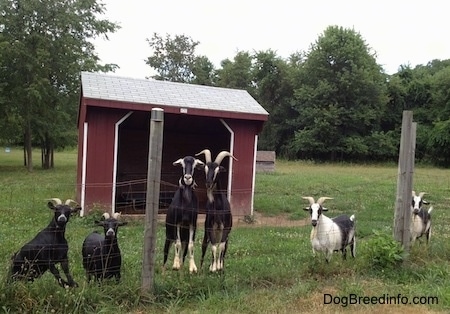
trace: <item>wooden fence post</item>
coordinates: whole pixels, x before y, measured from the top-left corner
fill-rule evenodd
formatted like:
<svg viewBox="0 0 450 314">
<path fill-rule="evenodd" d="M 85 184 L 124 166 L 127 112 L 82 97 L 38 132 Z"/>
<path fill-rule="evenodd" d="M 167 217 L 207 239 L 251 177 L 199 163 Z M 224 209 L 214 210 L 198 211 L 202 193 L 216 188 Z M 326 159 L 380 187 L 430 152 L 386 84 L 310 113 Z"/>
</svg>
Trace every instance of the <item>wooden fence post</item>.
<svg viewBox="0 0 450 314">
<path fill-rule="evenodd" d="M 149 144 L 147 183 L 146 199 L 145 222 L 143 254 L 142 275 L 142 282 L 141 291 L 145 293 L 154 291 L 155 256 L 157 229 L 157 223 L 159 204 L 162 154 L 164 111 L 159 108 L 154 108 L 151 113 Z"/>
<path fill-rule="evenodd" d="M 404 111 L 402 121 L 401 137 L 398 166 L 397 191 L 395 207 L 394 226 L 394 239 L 400 242 L 406 251 L 409 251 L 410 245 L 410 234 L 411 212 L 410 208 L 411 203 L 413 180 L 416 130 L 416 123 L 412 123 L 413 111 Z"/>
</svg>

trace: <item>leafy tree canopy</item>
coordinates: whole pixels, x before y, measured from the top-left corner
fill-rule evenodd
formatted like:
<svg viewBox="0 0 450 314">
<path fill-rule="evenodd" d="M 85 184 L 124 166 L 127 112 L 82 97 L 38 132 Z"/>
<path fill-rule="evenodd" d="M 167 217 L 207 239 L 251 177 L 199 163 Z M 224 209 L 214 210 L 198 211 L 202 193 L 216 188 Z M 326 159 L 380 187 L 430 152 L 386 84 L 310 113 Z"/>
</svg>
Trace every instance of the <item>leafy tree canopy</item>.
<svg viewBox="0 0 450 314">
<path fill-rule="evenodd" d="M 3 131 L 8 129 L 2 127 L 14 125 L 14 134 L 24 134 L 24 141 L 27 152 L 27 164 L 30 171 L 32 167 L 31 148 L 33 143 L 40 143 L 45 151 L 51 153 L 54 147 L 70 144 L 67 139 L 74 139 L 76 136 L 67 136 L 69 130 L 74 135 L 76 131 L 76 116 L 79 93 L 79 79 L 80 71 L 113 71 L 117 66 L 113 64 L 100 65 L 91 39 L 117 30 L 119 26 L 99 17 L 104 13 L 104 5 L 95 1 L 74 0 L 68 1 L 40 0 L 2 0 L 0 4 L 0 56 L 0 82 L 7 82 L 2 85 L 1 111 L 0 124 Z M 6 140 L 11 139 L 11 132 L 1 131 L 0 138 Z M 47 155 L 45 160 L 49 160 Z"/>
</svg>

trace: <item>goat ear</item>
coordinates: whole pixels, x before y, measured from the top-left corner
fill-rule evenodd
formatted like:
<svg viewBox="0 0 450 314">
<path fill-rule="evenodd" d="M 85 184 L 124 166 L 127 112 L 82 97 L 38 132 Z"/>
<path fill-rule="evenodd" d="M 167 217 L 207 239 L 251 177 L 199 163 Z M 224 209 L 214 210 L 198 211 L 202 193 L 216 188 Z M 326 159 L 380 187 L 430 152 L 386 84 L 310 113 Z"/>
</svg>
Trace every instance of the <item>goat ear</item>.
<svg viewBox="0 0 450 314">
<path fill-rule="evenodd" d="M 119 226 L 124 226 L 128 224 L 129 223 L 125 221 L 121 221 L 120 223 L 119 221 Z"/>
<path fill-rule="evenodd" d="M 225 167 L 221 166 L 219 166 L 219 171 L 222 172 L 226 172 L 227 171 Z"/>
<path fill-rule="evenodd" d="M 55 210 L 56 210 L 56 208 L 54 204 L 55 203 L 49 202 L 48 201 L 47 205 L 50 209 Z"/>
<path fill-rule="evenodd" d="M 422 200 L 423 204 L 427 205 L 431 204 L 427 201 L 425 200 Z"/>
<path fill-rule="evenodd" d="M 173 162 L 173 164 L 174 166 L 181 165 L 183 161 L 184 160 L 180 158 L 180 159 L 177 160 Z"/>
<path fill-rule="evenodd" d="M 303 210 L 308 211 L 310 210 L 310 207 L 307 207 L 303 208 Z"/>
<path fill-rule="evenodd" d="M 328 208 L 322 207 L 322 211 L 328 211 Z"/>
<path fill-rule="evenodd" d="M 205 165 L 202 161 L 201 163 L 197 163 L 195 167 L 196 169 L 200 170 L 204 170 L 205 166 Z"/>
<path fill-rule="evenodd" d="M 71 210 L 71 214 L 75 214 L 76 213 L 82 209 L 81 206 L 77 206 Z"/>
</svg>

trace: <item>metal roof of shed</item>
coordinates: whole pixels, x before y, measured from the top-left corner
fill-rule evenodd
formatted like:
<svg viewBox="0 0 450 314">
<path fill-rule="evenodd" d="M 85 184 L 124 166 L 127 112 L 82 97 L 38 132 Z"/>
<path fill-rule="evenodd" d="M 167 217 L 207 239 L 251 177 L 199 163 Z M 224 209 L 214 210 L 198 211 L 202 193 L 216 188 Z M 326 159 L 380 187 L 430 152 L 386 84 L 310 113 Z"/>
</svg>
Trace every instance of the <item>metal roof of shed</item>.
<svg viewBox="0 0 450 314">
<path fill-rule="evenodd" d="M 105 74 L 86 72 L 81 72 L 82 95 L 86 98 L 128 102 L 196 109 L 202 109 L 251 114 L 264 115 L 268 115 L 268 113 L 247 91 L 235 89 L 214 87 L 149 79 L 140 79 L 116 76 Z"/>
</svg>

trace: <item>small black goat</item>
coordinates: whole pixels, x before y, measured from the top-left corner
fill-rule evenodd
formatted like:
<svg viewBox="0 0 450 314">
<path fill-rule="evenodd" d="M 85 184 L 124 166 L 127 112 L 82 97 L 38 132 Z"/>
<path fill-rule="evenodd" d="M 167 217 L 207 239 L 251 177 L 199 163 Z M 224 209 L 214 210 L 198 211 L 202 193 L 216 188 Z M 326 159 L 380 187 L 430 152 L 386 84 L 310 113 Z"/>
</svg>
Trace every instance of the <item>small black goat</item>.
<svg viewBox="0 0 450 314">
<path fill-rule="evenodd" d="M 96 280 L 100 280 L 115 277 L 117 282 L 119 282 L 121 275 L 120 271 L 122 258 L 117 239 L 118 228 L 127 224 L 127 222 L 119 221 L 120 213 L 114 213 L 112 218 L 108 213 L 103 213 L 104 220 L 100 221 L 95 221 L 96 225 L 104 227 L 104 236 L 94 231 L 86 237 L 83 243 L 82 248 L 83 266 L 86 272 L 87 280 L 90 281 L 93 275 Z"/>
<path fill-rule="evenodd" d="M 237 160 L 230 152 L 222 151 L 217 155 L 215 161 L 212 162 L 210 149 L 205 149 L 196 155 L 204 154 L 206 163 L 204 167 L 207 193 L 205 228 L 205 232 L 202 244 L 201 266 L 203 265 L 204 257 L 208 244 L 211 243 L 212 259 L 209 269 L 212 272 L 223 270 L 224 266 L 224 260 L 228 245 L 228 239 L 232 226 L 232 218 L 231 207 L 226 194 L 220 187 L 220 177 L 219 173 L 227 171 L 224 167 L 220 165 L 225 157 L 229 157 Z"/>
<path fill-rule="evenodd" d="M 69 199 L 63 204 L 61 200 L 57 198 L 52 198 L 48 203 L 48 207 L 54 211 L 54 217 L 46 228 L 40 231 L 31 241 L 26 244 L 17 252 L 12 256 L 12 263 L 9 276 L 9 280 L 24 280 L 33 281 L 38 278 L 48 270 L 52 273 L 61 287 L 74 287 L 78 286 L 72 277 L 69 271 L 68 254 L 68 244 L 65 235 L 65 229 L 71 215 L 81 209 L 77 203 Z M 60 274 L 55 265 L 59 263 L 66 276 L 67 281 L 61 278 Z M 75 207 L 71 207 L 70 204 L 75 204 Z"/>
<path fill-rule="evenodd" d="M 181 267 L 181 250 L 184 249 L 183 256 L 183 262 L 189 250 L 189 269 L 190 273 L 197 272 L 197 268 L 194 259 L 194 244 L 197 225 L 198 207 L 198 200 L 194 192 L 194 189 L 196 185 L 193 177 L 195 168 L 202 169 L 205 163 L 191 156 L 187 156 L 174 162 L 173 165 L 181 165 L 183 169 L 183 173 L 179 180 L 179 186 L 175 193 L 167 212 L 166 217 L 166 237 L 164 249 L 164 253 L 163 270 L 167 261 L 169 249 L 172 243 L 175 242 L 175 251 L 173 269 L 178 271 Z"/>
</svg>

